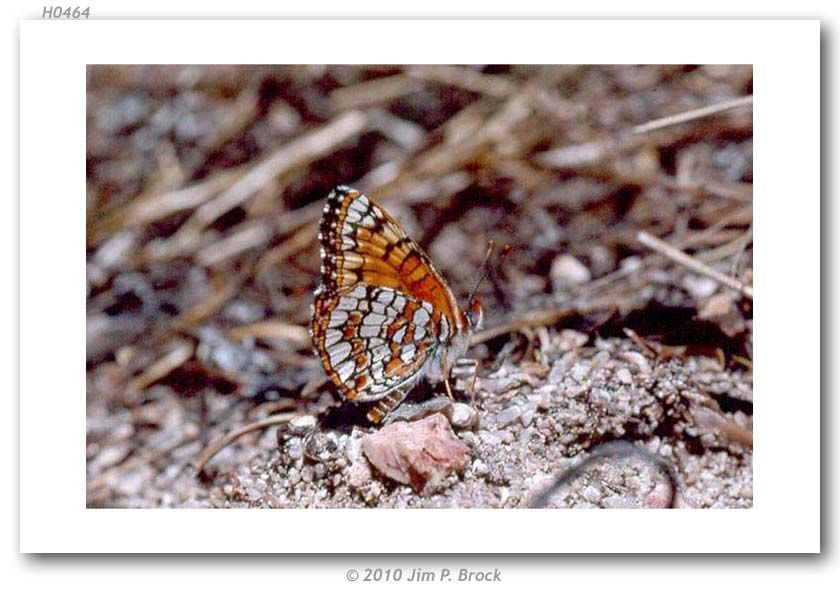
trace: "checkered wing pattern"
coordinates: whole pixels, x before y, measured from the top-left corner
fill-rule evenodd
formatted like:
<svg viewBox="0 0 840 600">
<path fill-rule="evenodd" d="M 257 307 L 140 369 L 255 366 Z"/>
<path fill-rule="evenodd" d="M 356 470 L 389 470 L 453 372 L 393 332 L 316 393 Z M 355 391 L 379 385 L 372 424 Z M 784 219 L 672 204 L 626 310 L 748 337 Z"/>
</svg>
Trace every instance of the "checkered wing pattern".
<svg viewBox="0 0 840 600">
<path fill-rule="evenodd" d="M 379 399 L 392 391 L 408 385 L 423 372 L 424 365 L 441 338 L 448 335 L 446 320 L 440 320 L 438 330 L 433 319 L 436 310 L 432 305 L 395 290 L 359 283 L 339 294 L 319 294 L 316 299 L 313 330 L 317 348 L 325 369 L 344 397 L 352 401 L 365 401 Z"/>
<path fill-rule="evenodd" d="M 366 401 L 380 399 L 397 389 L 409 387 L 424 371 L 436 348 L 449 342 L 454 332 L 466 327 L 465 319 L 446 283 L 425 254 L 406 234 L 400 225 L 374 200 L 353 189 L 342 186 L 334 190 L 327 199 L 319 233 L 322 268 L 322 284 L 316 294 L 312 327 L 313 340 L 326 372 L 338 388 L 343 397 L 351 401 Z"/>
</svg>

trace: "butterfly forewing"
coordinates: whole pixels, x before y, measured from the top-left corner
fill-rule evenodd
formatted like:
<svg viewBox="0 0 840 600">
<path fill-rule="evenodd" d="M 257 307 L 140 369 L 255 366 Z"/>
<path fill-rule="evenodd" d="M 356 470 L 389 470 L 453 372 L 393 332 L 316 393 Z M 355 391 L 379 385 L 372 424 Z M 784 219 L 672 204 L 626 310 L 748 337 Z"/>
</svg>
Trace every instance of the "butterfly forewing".
<svg viewBox="0 0 840 600">
<path fill-rule="evenodd" d="M 345 398 L 352 401 L 375 400 L 410 384 L 422 374 L 427 362 L 439 345 L 448 343 L 454 332 L 465 327 L 464 318 L 450 290 L 426 255 L 387 212 L 373 200 L 350 188 L 338 187 L 327 198 L 320 229 L 322 283 L 316 295 L 312 328 L 315 345 L 325 370 Z"/>
<path fill-rule="evenodd" d="M 408 236 L 400 225 L 374 200 L 350 188 L 339 186 L 329 196 L 324 210 L 320 232 L 323 287 L 332 290 L 338 290 L 360 282 L 401 291 L 408 295 L 428 302 L 445 315 L 451 324 L 464 327 L 463 317 L 449 288 L 424 251 Z"/>
</svg>

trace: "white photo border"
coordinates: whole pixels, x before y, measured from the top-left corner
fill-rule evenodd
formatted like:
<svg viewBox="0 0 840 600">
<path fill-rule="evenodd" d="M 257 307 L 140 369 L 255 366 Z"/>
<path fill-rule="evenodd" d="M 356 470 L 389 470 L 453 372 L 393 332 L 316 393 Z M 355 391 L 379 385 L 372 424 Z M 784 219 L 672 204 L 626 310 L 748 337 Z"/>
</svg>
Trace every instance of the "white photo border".
<svg viewBox="0 0 840 600">
<path fill-rule="evenodd" d="M 363 553 L 820 552 L 820 25 L 818 21 L 352 21 L 179 21 L 21 22 L 20 48 L 20 550 L 24 552 L 255 552 L 306 553 L 331 552 Z M 754 378 L 755 413 L 754 508 L 746 510 L 400 510 L 342 509 L 231 510 L 85 509 L 85 144 L 86 64 L 304 64 L 489 64 L 752 64 L 754 68 L 754 235 L 755 241 Z"/>
</svg>

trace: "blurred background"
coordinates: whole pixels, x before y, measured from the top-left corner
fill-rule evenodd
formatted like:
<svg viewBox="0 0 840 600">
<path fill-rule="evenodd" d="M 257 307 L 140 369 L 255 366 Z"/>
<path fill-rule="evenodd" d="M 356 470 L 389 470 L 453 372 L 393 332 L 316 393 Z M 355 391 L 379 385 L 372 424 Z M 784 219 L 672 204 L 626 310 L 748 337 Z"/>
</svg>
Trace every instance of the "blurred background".
<svg viewBox="0 0 840 600">
<path fill-rule="evenodd" d="M 238 426 L 284 412 L 324 413 L 336 399 L 310 346 L 308 324 L 320 267 L 315 235 L 325 196 L 336 184 L 349 184 L 380 200 L 430 255 L 462 302 L 474 284 L 488 240 L 511 248 L 502 262 L 494 261 L 480 290 L 487 330 L 470 353 L 480 361 L 478 410 L 489 435 L 509 430 L 501 413 L 518 406 L 516 438 L 499 440 L 543 459 L 526 475 L 549 474 L 560 461 L 606 439 L 631 438 L 675 459 L 688 487 L 714 471 L 715 486 L 697 487 L 687 506 L 751 506 L 752 318 L 752 284 L 752 67 L 748 66 L 101 66 L 87 70 L 87 506 L 189 506 L 428 505 L 398 489 L 345 486 L 342 478 L 305 490 L 320 473 L 289 453 L 274 429 L 261 429 L 225 445 L 214 458 L 215 478 L 196 478 L 194 462 L 207 445 Z M 570 406 L 543 410 L 535 399 L 547 385 L 563 385 L 572 368 L 550 371 L 570 356 L 612 373 L 598 389 L 629 390 L 626 416 L 604 421 L 611 401 L 593 411 L 596 388 L 586 389 L 585 432 L 567 439 L 550 427 L 567 432 Z M 528 483 L 473 469 L 440 505 L 517 506 L 526 500 Z M 731 280 L 729 286 L 638 241 L 642 231 Z M 645 412 L 663 397 L 656 386 L 661 379 L 676 380 L 676 400 L 654 416 Z M 501 372 L 525 382 L 526 390 L 481 380 Z M 606 505 L 581 491 L 567 495 L 565 505 Z M 346 437 L 354 413 L 326 423 Z M 537 420 L 524 419 L 533 403 Z"/>
</svg>

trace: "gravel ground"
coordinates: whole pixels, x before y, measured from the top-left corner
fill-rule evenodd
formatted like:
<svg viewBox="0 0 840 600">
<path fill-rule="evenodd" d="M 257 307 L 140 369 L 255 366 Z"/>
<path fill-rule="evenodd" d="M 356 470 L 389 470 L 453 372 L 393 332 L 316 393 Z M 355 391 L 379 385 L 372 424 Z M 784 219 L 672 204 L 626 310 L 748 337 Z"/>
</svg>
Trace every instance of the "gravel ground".
<svg viewBox="0 0 840 600">
<path fill-rule="evenodd" d="M 616 338 L 589 342 L 587 336 L 568 329 L 551 336 L 538 361 L 504 365 L 479 377 L 474 408 L 464 403 L 445 409 L 459 439 L 469 447 L 469 463 L 462 474 L 449 474 L 438 491 L 424 496 L 385 477 L 372 468 L 360 449 L 367 427 L 334 430 L 322 425 L 312 433 L 294 424 L 248 434 L 220 452 L 209 464 L 210 477 L 198 478 L 193 463 L 202 446 L 192 408 L 174 399 L 165 400 L 169 390 L 161 385 L 150 390 L 162 395 L 150 404 L 147 427 L 126 415 L 89 410 L 88 433 L 109 432 L 108 452 L 100 452 L 95 443 L 89 444 L 88 506 L 145 507 L 525 507 L 550 484 L 553 476 L 576 464 L 602 442 L 622 437 L 672 463 L 678 478 L 677 507 L 752 507 L 752 448 L 735 434 L 752 428 L 752 383 L 749 371 L 725 371 L 716 360 L 701 356 L 665 359 L 646 356 L 632 340 Z M 586 469 L 553 495 L 548 506 L 584 508 L 640 508 L 666 506 L 670 492 L 667 480 L 659 470 L 637 457 L 606 459 Z M 247 409 L 223 395 L 209 401 L 208 411 L 227 411 L 227 424 L 248 420 Z M 131 437 L 142 435 L 157 452 L 131 454 Z M 458 384 L 462 397 L 469 383 L 465 381 Z"/>
<path fill-rule="evenodd" d="M 368 65 L 92 65 L 87 71 L 87 446 L 87 505 L 91 507 L 526 507 L 556 478 L 619 439 L 674 465 L 677 507 L 750 507 L 752 503 L 752 245 L 753 181 L 752 67 L 748 65 Z M 350 184 L 381 201 L 429 255 L 461 301 L 487 273 L 476 291 L 485 308 L 486 328 L 468 353 L 480 364 L 473 399 L 467 377 L 456 388 L 457 405 L 440 396 L 443 388 L 417 390 L 398 412 L 412 423 L 371 429 L 364 416 L 368 407 L 340 405 L 313 353 L 308 327 L 321 264 L 316 236 L 324 198 L 337 184 Z M 671 488 L 660 467 L 635 455 L 590 461 L 547 501 L 557 507 L 656 507 L 670 504 Z M 196 466 L 223 436 L 268 419 L 273 421 L 229 442 L 196 473 Z M 480 266 L 490 240 L 499 250 L 485 267 Z"/>
</svg>

